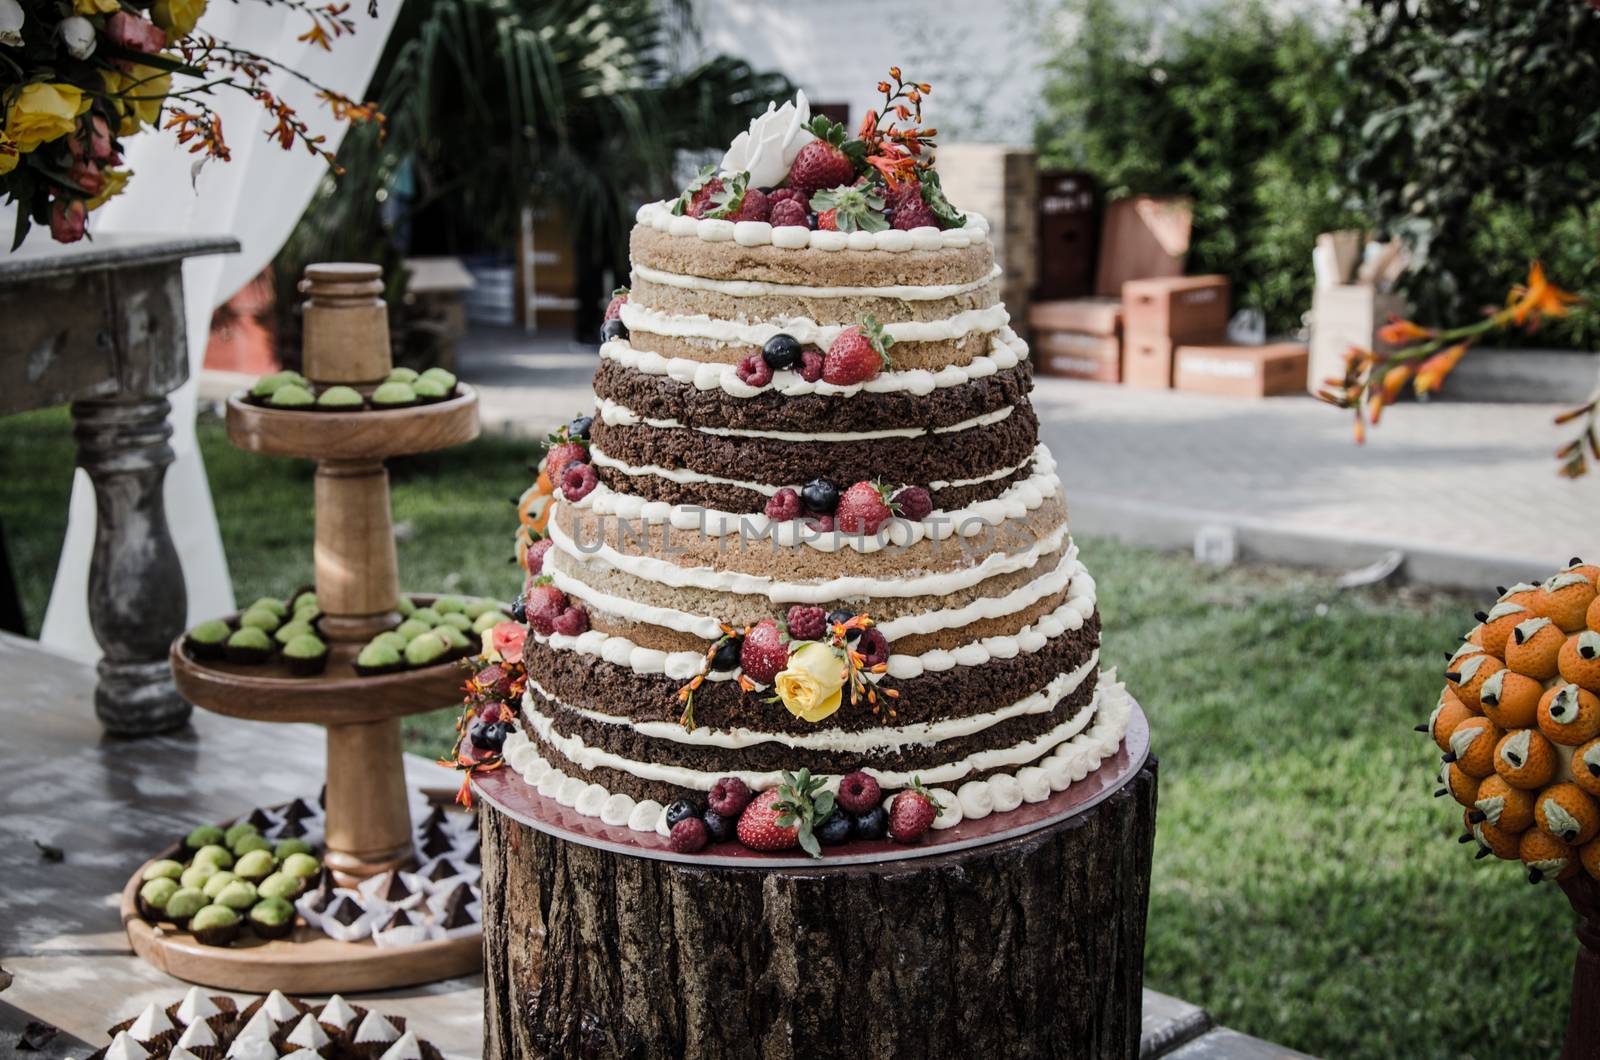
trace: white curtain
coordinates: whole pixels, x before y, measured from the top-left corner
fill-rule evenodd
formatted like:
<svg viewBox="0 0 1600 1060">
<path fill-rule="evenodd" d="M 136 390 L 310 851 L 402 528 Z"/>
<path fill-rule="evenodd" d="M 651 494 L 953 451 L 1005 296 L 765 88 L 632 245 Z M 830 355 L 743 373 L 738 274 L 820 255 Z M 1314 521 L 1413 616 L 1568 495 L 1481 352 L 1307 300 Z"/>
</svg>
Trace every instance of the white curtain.
<svg viewBox="0 0 1600 1060">
<path fill-rule="evenodd" d="M 240 254 L 187 260 L 184 275 L 191 381 L 171 396 L 175 463 L 168 469 L 165 492 L 167 516 L 183 564 L 190 623 L 234 609 L 234 599 L 224 551 L 195 432 L 197 378 L 202 366 L 212 312 L 264 268 L 284 243 L 327 168 L 298 144 L 288 152 L 266 138 L 267 121 L 262 106 L 240 93 L 219 92 L 214 100 L 233 159 L 227 163 L 207 162 L 192 181 L 193 156 L 177 145 L 171 133 L 146 131 L 125 140 L 127 162 L 135 175 L 123 194 L 92 215 L 91 232 L 232 235 L 242 246 Z M 334 90 L 362 100 L 401 1 L 379 0 L 377 18 L 368 18 L 360 1 L 350 7 L 357 31 L 333 41 L 331 52 L 296 40 L 309 26 L 306 17 L 249 0 L 237 3 L 212 0 L 199 29 L 280 61 Z M 80 470 L 74 482 L 67 533 L 41 634 L 42 642 L 72 649 L 80 658 L 94 642 L 87 614 L 86 589 L 96 517 L 92 486 Z M 306 85 L 278 74 L 269 87 L 306 116 L 314 132 L 327 135 L 329 149 L 336 149 L 345 129 Z M 30 239 L 48 239 L 48 232 L 36 229 Z"/>
</svg>

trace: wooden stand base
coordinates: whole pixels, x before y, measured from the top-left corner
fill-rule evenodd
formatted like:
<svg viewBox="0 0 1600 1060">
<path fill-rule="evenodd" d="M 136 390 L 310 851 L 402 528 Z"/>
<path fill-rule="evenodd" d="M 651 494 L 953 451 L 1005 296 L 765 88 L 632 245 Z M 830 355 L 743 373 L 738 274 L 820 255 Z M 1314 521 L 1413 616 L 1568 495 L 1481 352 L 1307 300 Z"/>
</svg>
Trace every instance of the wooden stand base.
<svg viewBox="0 0 1600 1060">
<path fill-rule="evenodd" d="M 729 869 L 633 856 L 561 840 L 483 806 L 486 1056 L 502 1060 L 527 1056 L 850 1056 L 1123 1058 L 1138 1055 L 1144 937 L 1156 808 L 1156 764 L 1151 759 L 1118 792 L 1078 815 L 1008 841 L 912 860 L 808 869 Z"/>
</svg>

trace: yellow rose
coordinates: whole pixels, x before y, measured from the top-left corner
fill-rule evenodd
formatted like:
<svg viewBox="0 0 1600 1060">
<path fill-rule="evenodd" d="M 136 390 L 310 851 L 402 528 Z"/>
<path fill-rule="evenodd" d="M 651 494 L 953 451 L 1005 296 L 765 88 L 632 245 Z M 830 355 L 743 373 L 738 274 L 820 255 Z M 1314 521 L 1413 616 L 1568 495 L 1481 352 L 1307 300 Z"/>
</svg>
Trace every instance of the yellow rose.
<svg viewBox="0 0 1600 1060">
<path fill-rule="evenodd" d="M 72 131 L 75 126 L 77 117 L 89 108 L 91 101 L 77 87 L 65 84 L 35 82 L 25 86 L 12 103 L 7 113 L 5 132 L 15 142 L 21 152 L 27 153 Z"/>
<path fill-rule="evenodd" d="M 841 704 L 842 690 L 847 674 L 845 661 L 839 651 L 824 643 L 811 641 L 790 655 L 787 667 L 776 675 L 774 682 L 775 690 L 786 708 L 796 717 L 809 722 L 820 722 L 835 713 Z"/>
<path fill-rule="evenodd" d="M 111 198 L 121 193 L 132 175 L 131 170 L 123 169 L 112 169 L 103 171 L 104 183 L 101 191 L 86 201 L 86 208 L 91 211 L 95 210 Z"/>
<path fill-rule="evenodd" d="M 164 97 L 171 91 L 171 75 L 148 66 L 135 64 L 129 74 L 120 74 L 112 70 L 101 71 L 107 89 L 121 113 L 121 121 L 118 129 L 119 135 L 130 135 L 139 131 L 141 125 L 153 125 L 157 122 Z"/>
<path fill-rule="evenodd" d="M 151 11 L 154 22 L 168 33 L 169 39 L 181 38 L 189 34 L 194 28 L 199 18 L 205 12 L 207 5 L 206 0 L 157 0 Z"/>
<path fill-rule="evenodd" d="M 20 151 L 15 143 L 0 134 L 0 176 L 9 173 L 15 168 L 20 159 Z"/>
<path fill-rule="evenodd" d="M 81 15 L 109 14 L 120 10 L 120 0 L 74 0 L 74 14 Z"/>
</svg>

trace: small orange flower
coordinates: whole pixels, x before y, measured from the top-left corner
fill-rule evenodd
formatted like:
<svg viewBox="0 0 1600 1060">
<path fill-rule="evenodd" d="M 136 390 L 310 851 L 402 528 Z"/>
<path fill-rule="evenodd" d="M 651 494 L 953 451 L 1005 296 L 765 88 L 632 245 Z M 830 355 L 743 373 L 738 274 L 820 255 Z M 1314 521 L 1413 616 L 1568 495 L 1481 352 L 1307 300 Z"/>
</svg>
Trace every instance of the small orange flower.
<svg viewBox="0 0 1600 1060">
<path fill-rule="evenodd" d="M 1412 376 L 1414 370 L 1411 365 L 1403 364 L 1389 369 L 1384 375 L 1382 383 L 1382 394 L 1386 403 L 1393 403 L 1398 397 L 1401 391 Z"/>
<path fill-rule="evenodd" d="M 1421 326 L 1412 321 L 1391 316 L 1390 322 L 1378 330 L 1377 337 L 1384 343 L 1395 346 L 1403 346 L 1433 338 L 1436 333 L 1432 330 Z"/>
<path fill-rule="evenodd" d="M 1536 326 L 1543 317 L 1563 317 L 1568 315 L 1571 306 L 1581 301 L 1580 297 L 1565 291 L 1548 282 L 1541 263 L 1536 261 L 1531 264 L 1527 284 L 1513 286 L 1507 302 L 1510 321 L 1518 325 Z"/>
<path fill-rule="evenodd" d="M 1379 425 L 1383 408 L 1385 407 L 1386 401 L 1384 393 L 1380 390 L 1372 393 L 1368 399 L 1367 406 L 1368 415 L 1373 426 Z M 1358 433 L 1358 442 L 1362 441 Z"/>
<path fill-rule="evenodd" d="M 1469 349 L 1469 343 L 1460 343 L 1435 354 L 1422 363 L 1416 372 L 1414 390 L 1418 397 L 1423 397 L 1439 389 L 1445 379 Z"/>
</svg>

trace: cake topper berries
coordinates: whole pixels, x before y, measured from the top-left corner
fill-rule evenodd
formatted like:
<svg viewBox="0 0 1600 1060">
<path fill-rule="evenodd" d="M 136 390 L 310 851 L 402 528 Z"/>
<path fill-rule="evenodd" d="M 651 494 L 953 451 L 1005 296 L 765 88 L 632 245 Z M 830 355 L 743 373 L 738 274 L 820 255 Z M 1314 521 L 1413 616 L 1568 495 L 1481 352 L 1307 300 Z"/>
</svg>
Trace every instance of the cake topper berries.
<svg viewBox="0 0 1600 1060">
<path fill-rule="evenodd" d="M 833 385 L 846 386 L 867 382 L 877 377 L 882 370 L 892 366 L 888 352 L 895 340 L 887 334 L 875 318 L 869 314 L 860 324 L 844 329 L 830 344 L 823 361 L 822 380 Z"/>
</svg>

